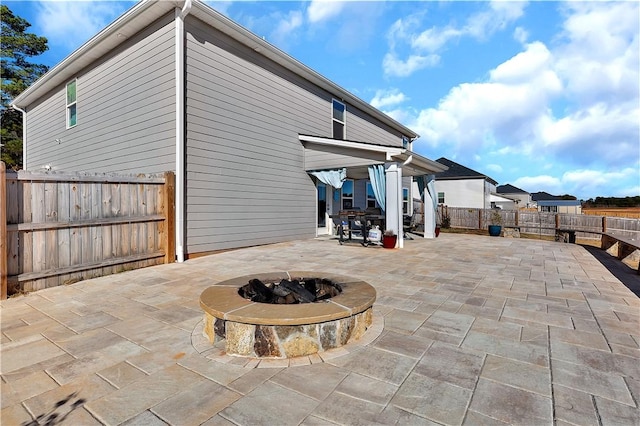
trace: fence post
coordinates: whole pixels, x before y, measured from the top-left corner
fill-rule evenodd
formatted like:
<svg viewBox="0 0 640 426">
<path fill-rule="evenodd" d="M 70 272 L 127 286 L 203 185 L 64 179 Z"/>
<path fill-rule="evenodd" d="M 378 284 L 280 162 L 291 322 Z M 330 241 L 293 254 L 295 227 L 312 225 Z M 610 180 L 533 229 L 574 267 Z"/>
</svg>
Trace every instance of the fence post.
<svg viewBox="0 0 640 426">
<path fill-rule="evenodd" d="M 6 180 L 6 167 L 4 162 L 0 161 L 0 300 L 4 300 L 7 299 L 8 273 L 7 242 L 7 221 Z"/>
<path fill-rule="evenodd" d="M 484 209 L 479 209 L 478 212 L 478 228 L 479 230 L 482 229 L 482 216 Z"/>
<path fill-rule="evenodd" d="M 519 211 L 517 210 L 515 210 L 515 226 L 518 227 L 519 225 Z"/>
<path fill-rule="evenodd" d="M 555 216 L 555 228 L 556 230 L 560 228 L 560 217 L 558 213 L 556 213 Z"/>
<path fill-rule="evenodd" d="M 175 260 L 175 197 L 175 174 L 172 172 L 165 172 L 164 176 L 165 182 L 163 188 L 163 213 L 165 217 L 165 248 L 165 263 L 173 263 Z"/>
<path fill-rule="evenodd" d="M 602 218 L 602 233 L 606 233 L 607 231 L 607 218 L 608 217 L 604 216 Z"/>
</svg>

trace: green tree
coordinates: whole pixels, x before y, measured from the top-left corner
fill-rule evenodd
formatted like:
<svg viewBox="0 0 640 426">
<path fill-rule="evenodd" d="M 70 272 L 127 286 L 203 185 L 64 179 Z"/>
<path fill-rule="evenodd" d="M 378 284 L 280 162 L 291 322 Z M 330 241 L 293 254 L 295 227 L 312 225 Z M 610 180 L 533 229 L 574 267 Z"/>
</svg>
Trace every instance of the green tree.
<svg viewBox="0 0 640 426">
<path fill-rule="evenodd" d="M 22 114 L 10 107 L 10 102 L 36 80 L 40 76 L 48 70 L 48 66 L 30 63 L 28 58 L 40 55 L 48 49 L 46 38 L 25 32 L 32 25 L 24 19 L 16 15 L 5 5 L 0 5 L 1 32 L 0 37 L 1 75 L 0 114 L 1 126 L 0 141 L 3 145 L 1 159 L 11 168 L 17 169 L 22 168 Z"/>
</svg>

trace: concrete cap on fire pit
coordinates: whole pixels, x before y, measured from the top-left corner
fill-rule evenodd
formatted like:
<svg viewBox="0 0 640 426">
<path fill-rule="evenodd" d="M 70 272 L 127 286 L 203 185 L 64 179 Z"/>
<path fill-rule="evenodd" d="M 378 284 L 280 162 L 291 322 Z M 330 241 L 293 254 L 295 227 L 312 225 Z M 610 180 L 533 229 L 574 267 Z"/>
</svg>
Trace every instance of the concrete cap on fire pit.
<svg viewBox="0 0 640 426">
<path fill-rule="evenodd" d="M 376 298 L 376 291 L 369 283 L 349 277 L 340 275 L 309 271 L 290 271 L 255 274 L 235 278 L 218 283 L 204 290 L 200 297 L 200 305 L 203 310 L 216 318 L 240 323 L 266 325 L 298 325 L 311 324 L 345 318 L 364 311 L 373 305 Z M 238 293 L 238 289 L 246 284 L 252 279 L 258 279 L 266 283 L 275 282 L 285 279 L 313 278 L 325 278 L 339 284 L 342 289 L 341 293 L 329 299 L 313 303 L 278 305 L 253 302 L 242 297 Z"/>
</svg>

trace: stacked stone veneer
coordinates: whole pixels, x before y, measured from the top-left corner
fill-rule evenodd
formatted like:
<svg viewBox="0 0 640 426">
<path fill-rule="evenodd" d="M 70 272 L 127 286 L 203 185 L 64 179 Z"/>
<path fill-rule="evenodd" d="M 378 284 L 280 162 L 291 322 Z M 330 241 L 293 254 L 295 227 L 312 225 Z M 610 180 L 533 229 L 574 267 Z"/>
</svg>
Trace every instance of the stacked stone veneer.
<svg viewBox="0 0 640 426">
<path fill-rule="evenodd" d="M 342 276 L 320 274 L 316 272 L 287 272 L 281 273 L 259 274 L 237 278 L 219 283 L 205 290 L 201 295 L 200 304 L 205 312 L 203 334 L 213 344 L 224 340 L 226 354 L 260 358 L 289 358 L 308 355 L 340 347 L 354 340 L 361 338 L 372 323 L 372 306 L 376 296 L 375 289 L 366 282 Z M 245 284 L 252 278 L 257 278 L 265 282 L 276 282 L 283 278 L 317 277 L 327 278 L 342 285 L 343 293 L 327 301 L 306 304 L 286 305 L 275 305 L 252 302 L 241 297 L 237 293 L 238 288 Z"/>
</svg>

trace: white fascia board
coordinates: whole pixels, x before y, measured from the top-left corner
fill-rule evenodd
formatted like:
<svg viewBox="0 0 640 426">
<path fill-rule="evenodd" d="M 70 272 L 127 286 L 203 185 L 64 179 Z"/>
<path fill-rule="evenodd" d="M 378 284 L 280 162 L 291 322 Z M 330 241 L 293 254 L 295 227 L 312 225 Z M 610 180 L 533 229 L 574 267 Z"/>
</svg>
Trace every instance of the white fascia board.
<svg viewBox="0 0 640 426">
<path fill-rule="evenodd" d="M 403 162 L 404 166 L 415 169 L 419 172 L 425 172 L 422 174 L 434 174 L 448 170 L 448 167 L 442 164 L 422 156 L 414 152 L 409 151 L 405 151 L 397 155 L 394 155 L 396 161 Z"/>
<path fill-rule="evenodd" d="M 388 157 L 399 155 L 406 150 L 400 148 L 390 147 L 343 140 L 319 137 L 315 136 L 299 135 L 299 141 L 304 142 L 315 143 L 320 145 L 337 146 L 335 147 L 350 148 L 360 150 L 386 153 Z"/>
</svg>

